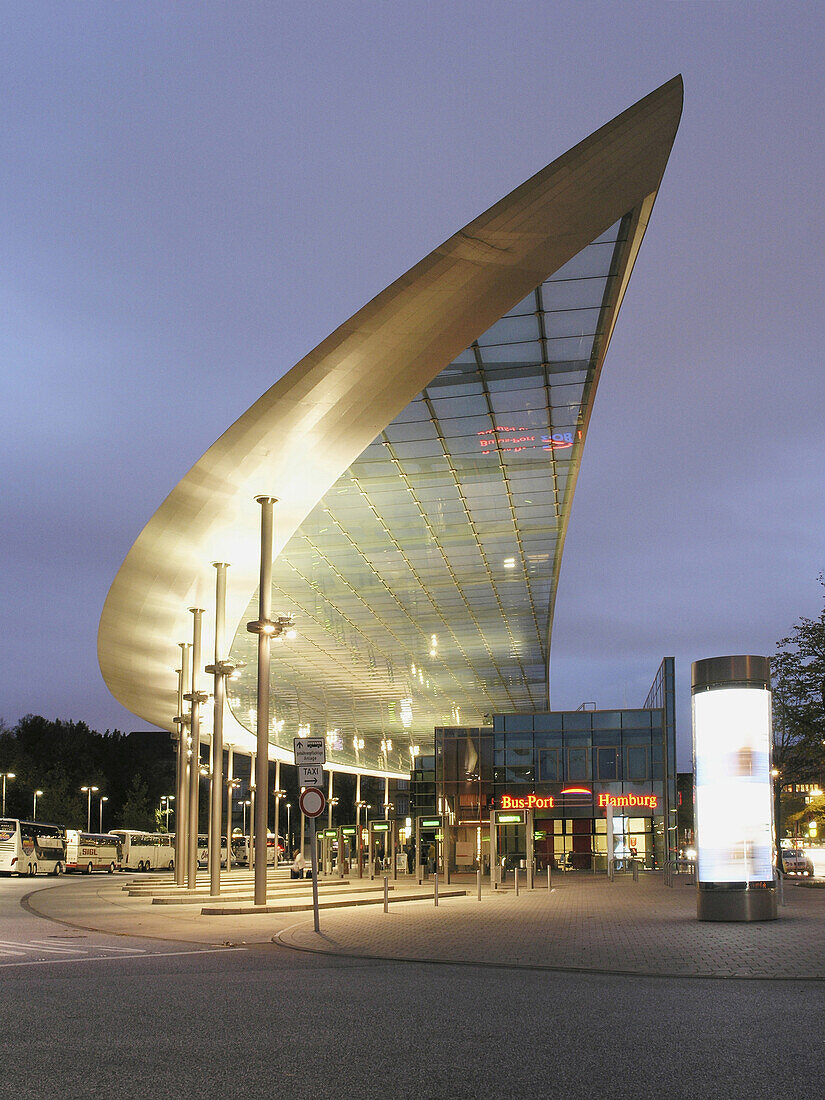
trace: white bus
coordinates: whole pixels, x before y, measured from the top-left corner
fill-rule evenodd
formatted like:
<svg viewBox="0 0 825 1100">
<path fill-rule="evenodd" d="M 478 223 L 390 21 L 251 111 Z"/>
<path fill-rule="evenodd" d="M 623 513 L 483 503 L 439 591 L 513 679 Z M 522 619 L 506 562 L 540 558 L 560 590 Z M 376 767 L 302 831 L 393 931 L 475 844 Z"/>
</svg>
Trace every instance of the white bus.
<svg viewBox="0 0 825 1100">
<path fill-rule="evenodd" d="M 122 869 L 141 872 L 163 869 L 174 870 L 174 853 L 175 835 L 171 833 L 149 833 L 133 830 L 116 829 L 111 832 L 120 839 L 122 847 Z"/>
<path fill-rule="evenodd" d="M 199 867 L 207 867 L 209 855 L 208 850 L 208 835 L 199 833 L 198 837 L 197 858 Z M 221 866 L 226 866 L 227 850 L 227 837 L 221 836 L 221 853 L 220 858 L 221 862 Z"/>
<path fill-rule="evenodd" d="M 81 871 L 89 875 L 94 871 L 105 871 L 111 874 L 121 866 L 121 847 L 119 838 L 112 834 L 96 834 L 73 830 L 66 830 L 66 859 L 65 866 L 67 871 Z"/>
<path fill-rule="evenodd" d="M 232 858 L 235 865 L 249 865 L 249 836 L 235 835 L 232 838 Z M 271 867 L 284 858 L 284 838 L 280 837 L 277 841 L 274 833 L 268 831 L 267 838 L 267 862 Z M 222 843 L 226 842 L 222 838 Z"/>
<path fill-rule="evenodd" d="M 66 840 L 65 831 L 61 826 L 6 818 L 0 820 L 0 874 L 34 875 L 38 872 L 60 874 L 66 869 Z"/>
</svg>

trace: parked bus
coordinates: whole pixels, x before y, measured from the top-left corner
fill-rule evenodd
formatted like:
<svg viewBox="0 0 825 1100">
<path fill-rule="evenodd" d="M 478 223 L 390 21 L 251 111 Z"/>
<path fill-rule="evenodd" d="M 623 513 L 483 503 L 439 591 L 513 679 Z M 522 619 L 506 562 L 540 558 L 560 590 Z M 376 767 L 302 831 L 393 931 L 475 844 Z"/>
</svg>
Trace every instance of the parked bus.
<svg viewBox="0 0 825 1100">
<path fill-rule="evenodd" d="M 249 865 L 249 836 L 235 835 L 232 838 L 232 857 L 234 865 Z M 276 846 L 276 838 L 274 833 L 268 831 L 267 838 L 267 862 L 271 867 L 284 858 L 284 837 L 278 838 Z"/>
<path fill-rule="evenodd" d="M 175 835 L 171 833 L 149 833 L 133 830 L 116 829 L 111 832 L 120 839 L 122 847 L 122 869 L 141 872 L 163 869 L 174 870 L 174 851 Z"/>
<path fill-rule="evenodd" d="M 208 835 L 199 833 L 198 837 L 197 858 L 199 867 L 208 867 Z M 221 862 L 221 866 L 226 866 L 227 850 L 227 837 L 221 836 L 221 853 L 220 858 Z M 234 847 L 233 849 L 233 860 L 234 858 Z"/>
<path fill-rule="evenodd" d="M 38 872 L 60 874 L 66 869 L 66 837 L 64 828 L 57 825 L 6 818 L 0 820 L 0 874 L 34 875 Z"/>
<path fill-rule="evenodd" d="M 89 875 L 94 871 L 105 871 L 111 874 L 121 866 L 121 846 L 119 838 L 112 834 L 98 834 L 83 832 L 76 830 L 66 830 L 66 859 L 65 866 L 67 871 L 81 871 Z"/>
</svg>

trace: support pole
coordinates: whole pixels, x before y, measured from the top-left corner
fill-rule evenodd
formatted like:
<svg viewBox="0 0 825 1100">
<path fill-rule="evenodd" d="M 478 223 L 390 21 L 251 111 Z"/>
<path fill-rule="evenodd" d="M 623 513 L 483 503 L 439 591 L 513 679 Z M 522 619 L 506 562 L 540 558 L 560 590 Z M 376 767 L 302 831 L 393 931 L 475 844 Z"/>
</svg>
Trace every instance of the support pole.
<svg viewBox="0 0 825 1100">
<path fill-rule="evenodd" d="M 182 887 L 185 883 L 187 860 L 186 840 L 188 831 L 188 767 L 189 763 L 188 744 L 189 733 L 188 726 L 188 716 L 184 714 L 184 694 L 189 678 L 189 643 L 179 643 L 181 650 L 181 666 L 178 683 L 177 715 L 178 739 L 178 757 L 176 799 L 175 862 L 175 883 Z"/>
<path fill-rule="evenodd" d="M 189 697 L 191 708 L 191 751 L 189 785 L 189 825 L 187 843 L 187 887 L 194 892 L 196 886 L 198 855 L 199 797 L 200 771 L 200 706 L 202 699 L 199 689 L 199 675 L 201 664 L 201 641 L 203 608 L 191 607 L 190 611 L 193 615 L 193 638 L 191 658 L 191 690 Z"/>
<path fill-rule="evenodd" d="M 248 869 L 251 873 L 254 869 L 256 853 L 254 847 L 254 841 L 256 833 L 254 820 L 255 810 L 255 785 L 256 757 L 254 753 L 250 753 L 249 776 L 249 801 L 250 803 L 248 817 L 249 830 L 248 843 Z"/>
<path fill-rule="evenodd" d="M 272 563 L 273 543 L 273 507 L 276 499 L 268 496 L 260 496 L 255 499 L 261 507 L 261 536 L 260 559 L 257 699 L 257 748 L 256 771 L 254 896 L 255 905 L 264 905 L 266 901 L 267 871 L 267 847 L 270 693 L 271 638 L 272 633 L 271 614 Z"/>
<path fill-rule="evenodd" d="M 333 771 L 330 766 L 328 773 L 328 794 L 327 798 L 328 808 L 328 823 L 327 828 L 332 829 L 333 809 Z"/>
<path fill-rule="evenodd" d="M 277 871 L 280 833 L 280 810 L 282 794 L 280 784 L 280 775 L 281 761 L 277 758 L 275 766 L 275 817 L 274 821 L 275 847 L 274 865 Z M 286 852 L 286 843 L 285 845 L 285 854 Z"/>
<path fill-rule="evenodd" d="M 361 776 L 359 772 L 356 776 L 356 827 L 355 850 L 358 866 L 358 875 L 359 879 L 363 877 L 362 854 L 362 839 L 360 822 L 361 804 Z"/>
<path fill-rule="evenodd" d="M 225 678 L 220 663 L 223 658 L 225 626 L 226 580 L 227 563 L 213 562 L 216 572 L 215 622 L 213 678 L 214 706 L 212 749 L 212 772 L 210 794 L 210 842 L 209 851 L 210 873 L 210 895 L 220 896 L 221 835 L 223 776 L 223 727 L 225 696 Z M 230 862 L 227 848 L 227 868 Z M 229 836 L 226 841 L 229 847 Z"/>
<path fill-rule="evenodd" d="M 233 745 L 227 744 L 227 765 L 226 778 L 227 790 L 226 811 L 227 833 L 227 861 L 226 866 L 228 872 L 232 868 L 232 829 L 234 788 L 231 782 L 234 777 L 233 768 Z"/>
</svg>

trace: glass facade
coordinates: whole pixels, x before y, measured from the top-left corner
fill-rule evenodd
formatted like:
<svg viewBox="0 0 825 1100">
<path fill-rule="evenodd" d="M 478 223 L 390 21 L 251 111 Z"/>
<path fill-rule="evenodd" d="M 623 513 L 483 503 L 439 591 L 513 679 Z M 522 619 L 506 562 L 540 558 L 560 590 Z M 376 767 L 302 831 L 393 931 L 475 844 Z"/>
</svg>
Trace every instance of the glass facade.
<svg viewBox="0 0 825 1100">
<path fill-rule="evenodd" d="M 667 744 L 673 733 L 673 658 L 665 658 L 647 702 L 643 708 L 606 711 L 542 712 L 495 715 L 489 727 L 440 727 L 435 730 L 435 756 L 418 758 L 413 778 L 412 800 L 416 813 L 443 812 L 454 830 L 455 853 L 473 851 L 473 860 L 465 867 L 455 855 L 457 871 L 484 863 L 484 830 L 489 851 L 489 823 L 491 810 L 532 808 L 537 869 L 605 870 L 608 856 L 607 813 L 613 817 L 613 858 L 620 863 L 636 858 L 647 868 L 661 867 L 666 860 L 665 822 L 672 816 L 675 824 L 675 754 Z M 526 858 L 525 830 L 514 825 L 502 827 L 496 847 L 506 862 Z"/>
<path fill-rule="evenodd" d="M 547 665 L 553 600 L 565 528 L 592 401 L 630 257 L 630 214 L 611 226 L 516 305 L 443 369 L 350 466 L 292 537 L 273 565 L 272 606 L 277 613 L 296 616 L 297 637 L 274 649 L 270 684 L 274 715 L 271 740 L 291 750 L 293 736 L 327 736 L 327 760 L 366 770 L 408 772 L 411 746 L 430 741 L 435 725 L 480 724 L 485 713 L 539 709 L 547 704 Z M 233 640 L 232 657 L 246 663 L 239 679 L 230 685 L 229 704 L 239 723 L 256 733 L 255 637 L 241 627 Z M 257 618 L 257 593 L 240 623 Z"/>
</svg>

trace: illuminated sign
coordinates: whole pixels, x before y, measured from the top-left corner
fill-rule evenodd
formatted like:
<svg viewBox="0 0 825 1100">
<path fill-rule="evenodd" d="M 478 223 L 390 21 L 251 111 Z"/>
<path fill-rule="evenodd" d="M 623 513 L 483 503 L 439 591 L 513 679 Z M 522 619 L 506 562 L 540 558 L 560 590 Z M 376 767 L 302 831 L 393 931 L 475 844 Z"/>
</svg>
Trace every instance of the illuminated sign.
<svg viewBox="0 0 825 1100">
<path fill-rule="evenodd" d="M 442 823 L 440 818 L 435 818 L 431 819 L 421 819 L 421 828 L 440 828 Z"/>
<path fill-rule="evenodd" d="M 504 794 L 501 799 L 501 810 L 528 809 L 549 809 L 554 807 L 554 797 L 546 796 L 539 796 L 532 793 L 525 796 L 512 796 L 508 794 Z"/>
<path fill-rule="evenodd" d="M 581 787 L 569 787 L 563 789 L 561 792 L 562 795 L 575 794 L 580 794 L 589 796 L 593 795 L 590 789 Z"/>
<path fill-rule="evenodd" d="M 327 838 L 337 837 L 337 829 L 328 829 L 322 831 L 317 835 Z"/>
<path fill-rule="evenodd" d="M 632 794 L 620 795 L 598 794 L 598 807 L 603 808 L 639 808 L 656 809 L 658 805 L 658 798 L 654 795 L 638 795 Z"/>
<path fill-rule="evenodd" d="M 723 687 L 696 693 L 693 697 L 693 718 L 695 773 L 695 802 L 699 882 L 716 883 L 772 882 L 772 790 L 770 774 L 771 728 L 771 692 L 756 688 Z"/>
<path fill-rule="evenodd" d="M 496 822 L 501 825 L 512 824 L 523 824 L 524 820 L 523 815 L 519 813 L 509 814 L 497 812 L 496 817 Z"/>
<path fill-rule="evenodd" d="M 389 831 L 390 827 L 390 822 L 379 822 L 377 823 L 370 823 L 370 828 L 375 832 L 384 832 Z"/>
<path fill-rule="evenodd" d="M 355 827 L 342 827 L 342 834 L 345 836 L 353 836 L 357 833 Z"/>
<path fill-rule="evenodd" d="M 529 449 L 540 449 L 546 451 L 570 448 L 575 441 L 580 441 L 582 437 L 581 429 L 574 432 L 556 432 L 548 434 L 537 434 L 531 429 L 521 426 L 496 425 L 492 430 L 477 432 L 482 453 L 487 454 L 494 452 L 517 452 Z"/>
</svg>

